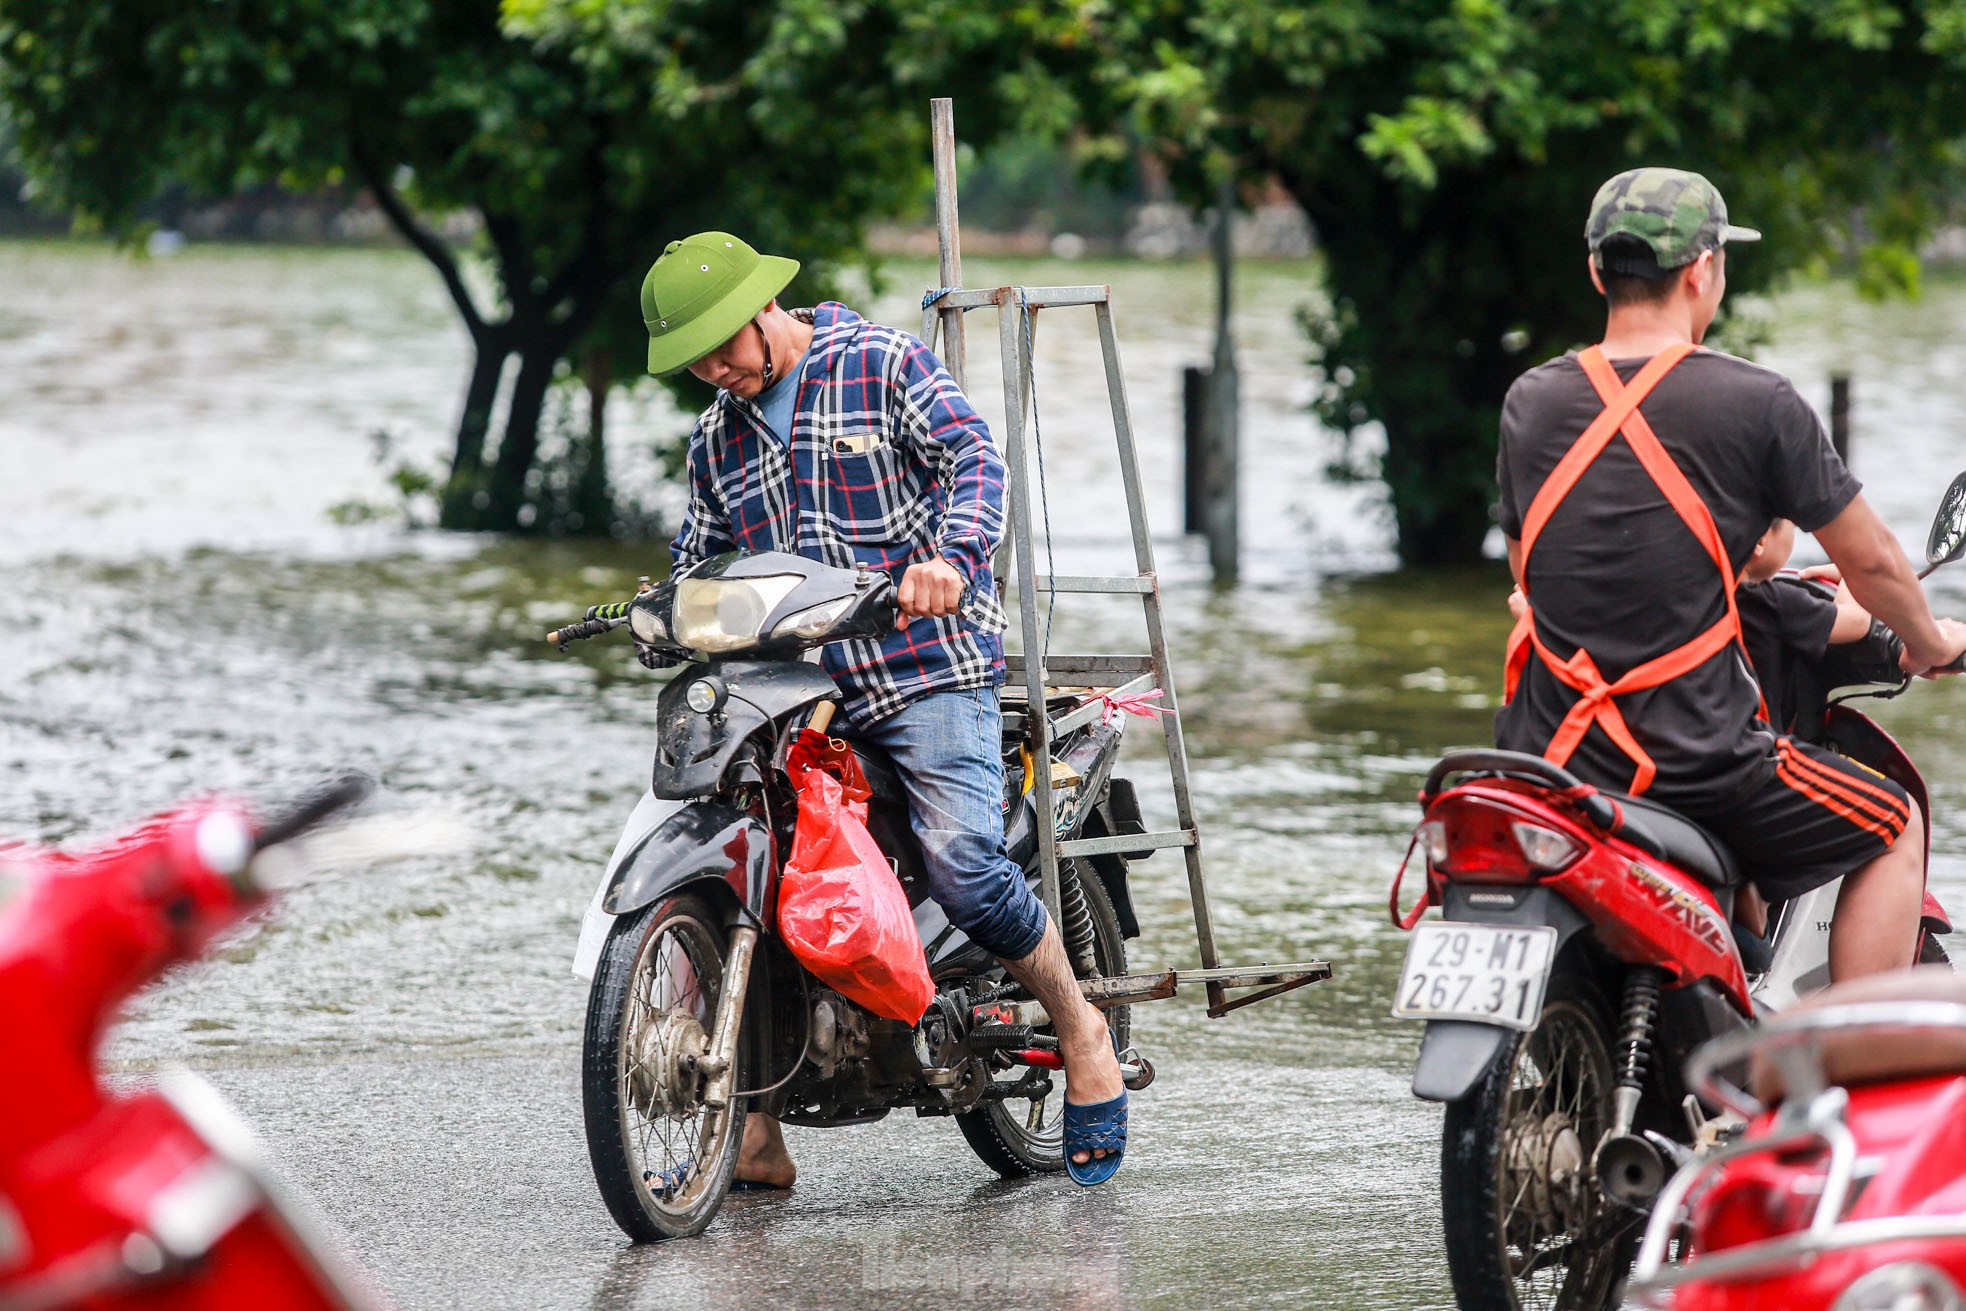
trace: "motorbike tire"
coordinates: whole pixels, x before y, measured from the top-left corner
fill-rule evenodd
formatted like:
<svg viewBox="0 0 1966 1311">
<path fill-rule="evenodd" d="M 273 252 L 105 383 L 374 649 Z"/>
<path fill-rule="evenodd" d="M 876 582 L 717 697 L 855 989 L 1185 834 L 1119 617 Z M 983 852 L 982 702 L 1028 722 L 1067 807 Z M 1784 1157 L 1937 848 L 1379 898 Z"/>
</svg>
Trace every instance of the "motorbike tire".
<svg viewBox="0 0 1966 1311">
<path fill-rule="evenodd" d="M 1054 1073 L 1054 1089 L 1039 1106 L 1054 1105 L 1058 1110 L 1049 1116 L 1041 1109 L 1038 1129 L 1029 1128 L 1029 1112 L 1019 1117 L 1007 1101 L 992 1101 L 954 1117 L 961 1132 L 979 1159 L 1002 1177 L 1011 1178 L 1062 1171 L 1065 1165 L 1062 1130 L 1063 1079 Z M 1060 868 L 1061 884 L 1071 879 L 1082 894 L 1092 922 L 1095 960 L 1100 977 L 1126 973 L 1125 946 L 1117 915 L 1101 881 L 1076 861 L 1065 861 Z M 1116 1007 L 1105 1013 L 1118 1050 L 1125 1051 L 1130 1037 L 1130 1007 Z"/>
<path fill-rule="evenodd" d="M 734 1098 L 700 1169 L 694 1169 L 704 1107 L 688 1107 L 682 1079 L 668 1082 L 655 1094 L 647 1026 L 658 1022 L 675 1025 L 679 1036 L 668 1041 L 668 1053 L 681 1052 L 712 1030 L 727 951 L 721 917 L 702 895 L 682 892 L 618 920 L 604 947 L 591 986 L 583 1040 L 582 1084 L 585 1130 L 594 1177 L 607 1209 L 624 1234 L 640 1243 L 700 1234 L 717 1214 L 729 1190 L 744 1133 L 744 1101 Z M 681 995 L 694 1001 L 657 1010 L 645 999 L 658 977 L 688 980 Z M 677 1171 L 682 1191 L 673 1204 L 658 1196 L 644 1175 L 652 1171 L 662 1176 Z M 652 1109 L 637 1104 L 636 1074 L 643 1076 L 643 1100 L 659 1095 L 685 1103 Z M 746 1088 L 745 1044 L 740 1043 L 731 1087 Z M 669 940 L 679 944 L 687 974 L 663 953 Z M 679 1145 L 687 1145 L 688 1156 L 678 1156 Z"/>
<path fill-rule="evenodd" d="M 1614 1080 L 1607 1007 L 1587 978 L 1561 968 L 1551 979 L 1537 1027 L 1507 1040 L 1469 1094 L 1445 1107 L 1441 1176 L 1444 1237 L 1451 1279 L 1460 1311 L 1603 1311 L 1617 1307 L 1639 1236 L 1636 1220 L 1601 1196 L 1592 1168 L 1592 1153 L 1612 1117 Z M 1517 1275 L 1514 1265 L 1564 1233 L 1583 1251 L 1583 1262 L 1559 1261 Z M 1568 1227 L 1556 1233 L 1540 1233 L 1551 1216 Z M 1540 1086 L 1521 1086 L 1524 1074 L 1543 1077 Z M 1561 1099 L 1539 1114 L 1550 1089 Z M 1567 1174 L 1549 1168 L 1567 1157 Z"/>
</svg>

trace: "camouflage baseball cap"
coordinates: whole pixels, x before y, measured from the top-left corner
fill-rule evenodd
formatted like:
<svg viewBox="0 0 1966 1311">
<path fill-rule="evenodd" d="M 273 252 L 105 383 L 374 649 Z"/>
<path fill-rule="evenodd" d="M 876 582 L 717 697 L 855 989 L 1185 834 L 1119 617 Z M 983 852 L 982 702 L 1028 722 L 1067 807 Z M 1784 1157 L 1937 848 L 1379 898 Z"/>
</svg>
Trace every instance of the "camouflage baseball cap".
<svg viewBox="0 0 1966 1311">
<path fill-rule="evenodd" d="M 1730 225 L 1724 200 L 1710 181 L 1700 174 L 1669 168 L 1639 168 L 1620 173 L 1601 186 L 1593 201 L 1586 231 L 1588 247 L 1598 267 L 1603 268 L 1602 244 L 1608 239 L 1621 236 L 1634 238 L 1650 249 L 1662 269 L 1675 269 L 1693 261 L 1703 252 L 1734 242 L 1758 241 L 1762 236 L 1758 230 Z"/>
</svg>

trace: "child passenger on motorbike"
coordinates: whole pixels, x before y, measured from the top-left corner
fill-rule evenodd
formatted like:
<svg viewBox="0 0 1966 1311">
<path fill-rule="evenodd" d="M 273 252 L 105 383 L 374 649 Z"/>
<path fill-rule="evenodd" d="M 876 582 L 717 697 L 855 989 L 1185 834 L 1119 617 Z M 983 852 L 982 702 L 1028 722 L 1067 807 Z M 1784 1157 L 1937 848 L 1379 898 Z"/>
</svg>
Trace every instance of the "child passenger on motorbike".
<svg viewBox="0 0 1966 1311">
<path fill-rule="evenodd" d="M 695 425 L 688 447 L 689 504 L 671 553 L 677 570 L 736 548 L 793 552 L 833 566 L 885 571 L 898 583 L 899 623 L 884 641 L 846 641 L 824 647 L 821 662 L 841 689 L 845 734 L 886 751 L 904 783 L 933 898 L 969 938 L 992 953 L 1041 1002 L 1057 1028 L 1066 1075 L 1065 1148 L 1069 1173 L 1082 1185 L 1101 1183 L 1118 1168 L 1126 1134 L 1126 1096 L 1109 1029 L 1075 981 L 1058 929 L 1005 850 L 999 690 L 1005 672 L 1000 634 L 1006 626 L 990 565 L 1003 525 L 1004 466 L 983 423 L 937 357 L 920 340 L 833 303 L 788 311 L 777 299 L 801 267 L 795 260 L 761 255 L 735 236 L 714 230 L 671 242 L 646 276 L 641 293 L 651 375 L 688 371 L 719 391 Z M 789 1187 L 796 1173 L 776 1120 L 755 1112 L 748 1117 L 735 1178 L 755 1186 Z"/>
</svg>

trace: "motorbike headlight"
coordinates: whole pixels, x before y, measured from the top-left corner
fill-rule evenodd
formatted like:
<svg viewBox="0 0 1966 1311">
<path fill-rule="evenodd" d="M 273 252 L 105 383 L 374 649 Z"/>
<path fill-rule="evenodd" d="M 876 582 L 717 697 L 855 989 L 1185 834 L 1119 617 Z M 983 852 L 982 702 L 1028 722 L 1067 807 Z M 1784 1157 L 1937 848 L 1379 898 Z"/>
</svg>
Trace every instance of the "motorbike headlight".
<svg viewBox="0 0 1966 1311">
<path fill-rule="evenodd" d="M 1833 1305 L 1832 1311 L 1962 1311 L 1966 1303 L 1959 1287 L 1944 1272 L 1933 1266 L 1918 1261 L 1901 1261 L 1885 1265 L 1867 1273 L 1851 1284 Z"/>
<path fill-rule="evenodd" d="M 671 637 L 667 623 L 651 607 L 641 604 L 631 605 L 629 616 L 629 626 L 634 637 L 645 643 L 667 643 Z"/>
<path fill-rule="evenodd" d="M 692 649 L 713 654 L 745 649 L 758 643 L 761 627 L 775 608 L 804 580 L 798 575 L 768 575 L 754 578 L 683 579 L 676 586 L 674 608 L 675 641 Z"/>
<path fill-rule="evenodd" d="M 794 613 L 775 626 L 770 636 L 774 638 L 795 637 L 807 640 L 817 640 L 825 636 L 853 605 L 857 596 L 847 595 Z"/>
</svg>

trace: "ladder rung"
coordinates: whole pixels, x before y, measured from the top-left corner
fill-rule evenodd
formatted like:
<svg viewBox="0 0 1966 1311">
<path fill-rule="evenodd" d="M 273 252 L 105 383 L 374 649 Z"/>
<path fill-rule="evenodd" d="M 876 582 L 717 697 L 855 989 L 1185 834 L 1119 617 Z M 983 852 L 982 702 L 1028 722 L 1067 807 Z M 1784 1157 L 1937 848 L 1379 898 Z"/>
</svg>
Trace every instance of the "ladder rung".
<svg viewBox="0 0 1966 1311">
<path fill-rule="evenodd" d="M 1110 285 L 1087 285 L 1081 286 L 1037 287 L 1023 288 L 1026 304 L 1034 309 L 1103 304 L 1111 299 Z M 1015 287 L 957 289 L 946 293 L 927 308 L 932 312 L 943 309 L 967 310 L 1003 305 L 1009 302 Z"/>
<path fill-rule="evenodd" d="M 1107 711 L 1102 699 L 1097 698 L 1052 720 L 1051 733 L 1060 737 L 1103 716 Z M 1131 695 L 1153 689 L 1157 680 L 1150 671 L 1110 691 L 1111 696 Z"/>
<path fill-rule="evenodd" d="M 1095 305 L 1108 302 L 1111 298 L 1111 285 L 1096 285 L 1035 287 L 1025 289 L 1026 303 L 1033 308 L 1049 308 L 1082 305 Z"/>
<path fill-rule="evenodd" d="M 1195 846 L 1197 841 L 1192 830 L 1174 830 L 1061 841 L 1055 845 L 1059 856 L 1109 854 L 1143 850 Z"/>
<path fill-rule="evenodd" d="M 1155 590 L 1156 582 L 1154 575 L 1101 576 L 1038 575 L 1035 584 L 1039 590 L 1055 593 L 1087 593 L 1150 594 Z"/>
<path fill-rule="evenodd" d="M 1152 655 L 1082 654 L 1062 654 L 1047 657 L 1043 663 L 1050 674 L 1132 674 L 1154 670 Z M 1028 668 L 1024 653 L 1010 653 L 1005 656 L 1007 671 L 1012 674 L 1025 674 Z"/>
</svg>

